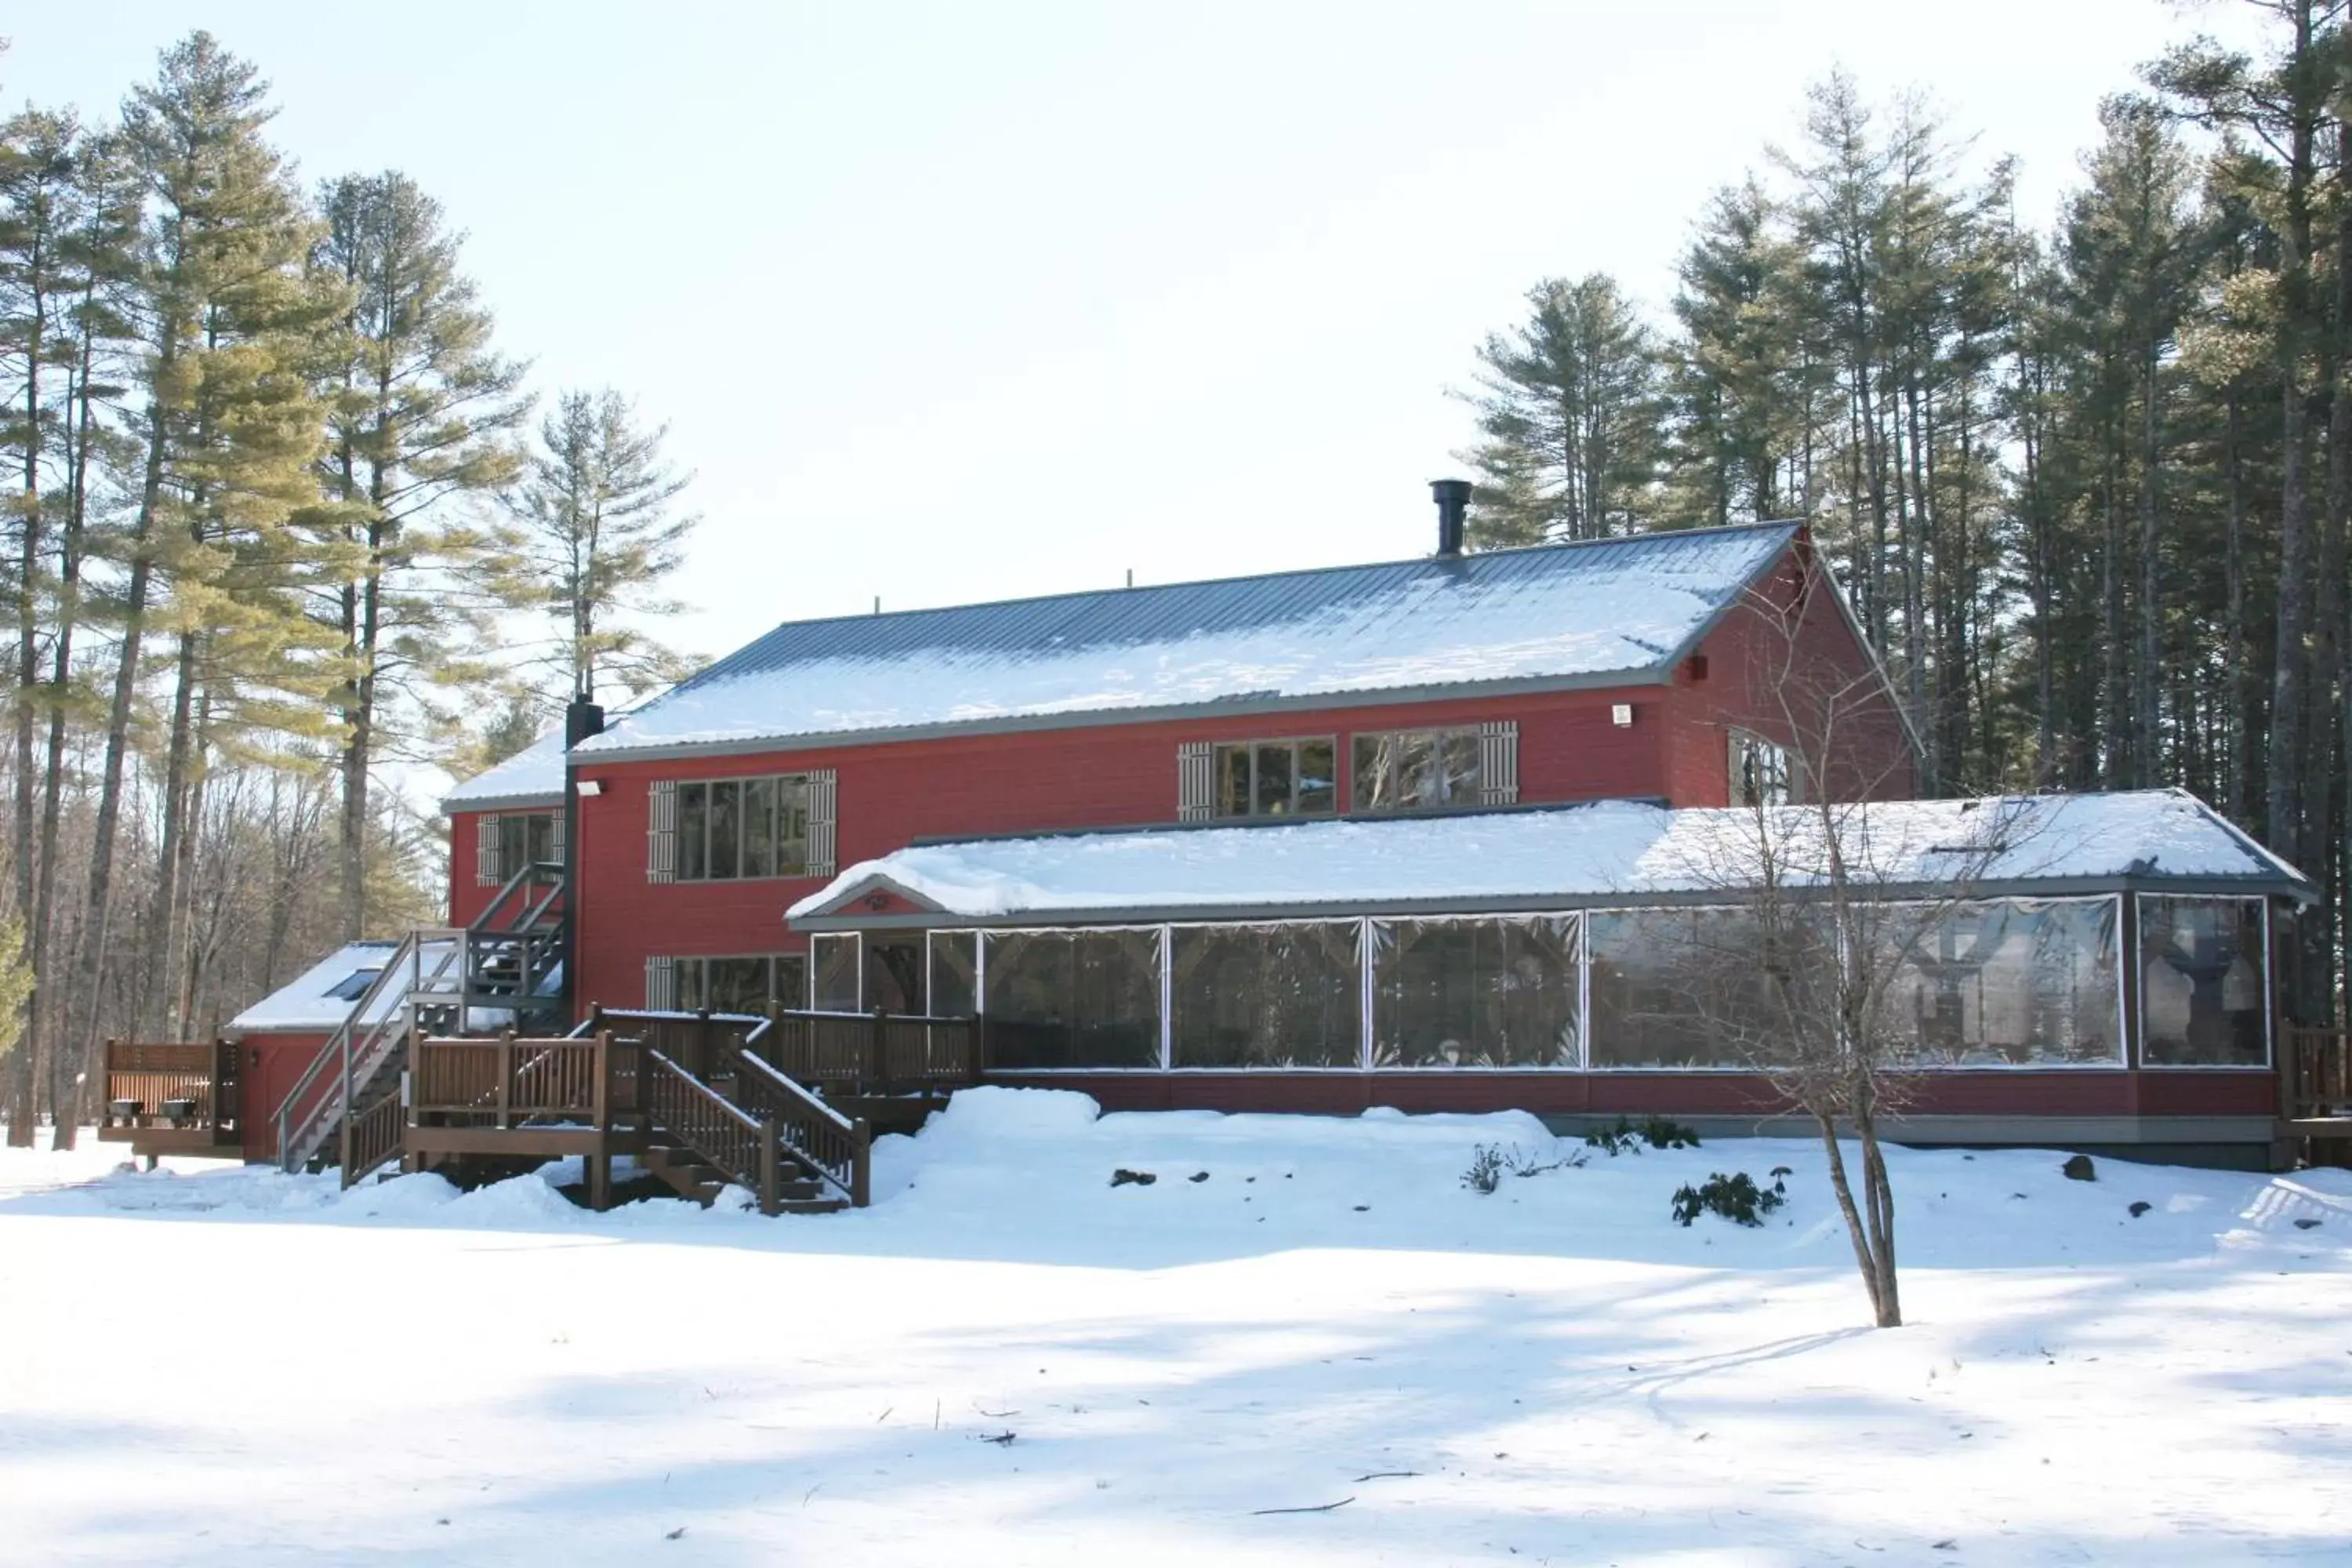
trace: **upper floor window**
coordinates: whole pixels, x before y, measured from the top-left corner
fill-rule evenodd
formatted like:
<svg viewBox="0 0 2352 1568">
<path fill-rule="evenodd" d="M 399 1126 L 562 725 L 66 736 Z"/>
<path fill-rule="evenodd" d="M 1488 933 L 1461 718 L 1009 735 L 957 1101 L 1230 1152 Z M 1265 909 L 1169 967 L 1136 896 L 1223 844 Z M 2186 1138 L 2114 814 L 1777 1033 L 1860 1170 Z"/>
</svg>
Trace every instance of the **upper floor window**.
<svg viewBox="0 0 2352 1568">
<path fill-rule="evenodd" d="M 677 880 L 721 880 L 810 875 L 809 778 L 804 774 L 772 777 L 682 782 L 677 784 L 676 877 Z"/>
<path fill-rule="evenodd" d="M 1734 729 L 1728 733 L 1729 804 L 1740 807 L 1785 805 L 1796 798 L 1790 756 L 1784 747 L 1751 732 Z"/>
<path fill-rule="evenodd" d="M 1481 804 L 1486 794 L 1480 732 L 1475 727 L 1356 734 L 1352 739 L 1353 809 L 1359 812 L 1406 811 Z"/>
<path fill-rule="evenodd" d="M 1266 741 L 1216 745 L 1214 751 L 1215 816 L 1235 817 L 1327 814 L 1337 811 L 1336 741 L 1330 737 Z"/>
<path fill-rule="evenodd" d="M 498 820 L 500 866 L 509 877 L 526 865 L 549 862 L 557 858 L 554 844 L 554 814 L 551 813 L 501 814 Z"/>
</svg>

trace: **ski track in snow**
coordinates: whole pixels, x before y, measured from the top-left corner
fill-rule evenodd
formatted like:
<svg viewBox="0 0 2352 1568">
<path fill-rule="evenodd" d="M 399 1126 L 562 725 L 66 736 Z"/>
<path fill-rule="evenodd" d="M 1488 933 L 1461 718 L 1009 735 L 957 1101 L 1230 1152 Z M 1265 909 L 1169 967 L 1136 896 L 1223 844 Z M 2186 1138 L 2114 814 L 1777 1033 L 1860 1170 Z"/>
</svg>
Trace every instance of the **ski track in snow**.
<svg viewBox="0 0 2352 1568">
<path fill-rule="evenodd" d="M 871 1210 L 782 1220 L 655 1199 L 596 1216 L 554 1192 L 561 1167 L 463 1194 L 435 1175 L 339 1192 L 333 1179 L 188 1163 L 149 1174 L 119 1171 L 120 1147 L 0 1154 L 0 1563 L 677 1563 L 1759 1564 L 2352 1563 L 2352 1172 L 2257 1175 L 2099 1161 L 2097 1183 L 2067 1182 L 2049 1152 L 1895 1152 L 1908 1328 L 1874 1332 L 1814 1147 L 1787 1140 L 1608 1156 L 1471 1193 L 1459 1181 L 1479 1142 L 1567 1155 L 1530 1117 L 1108 1115 L 1071 1093 L 971 1090 L 919 1137 L 879 1143 Z M 1790 1204 L 1761 1229 L 1668 1221 L 1667 1198 L 1685 1180 L 1789 1164 Z M 1111 1188 L 1119 1166 L 1158 1180 Z"/>
</svg>

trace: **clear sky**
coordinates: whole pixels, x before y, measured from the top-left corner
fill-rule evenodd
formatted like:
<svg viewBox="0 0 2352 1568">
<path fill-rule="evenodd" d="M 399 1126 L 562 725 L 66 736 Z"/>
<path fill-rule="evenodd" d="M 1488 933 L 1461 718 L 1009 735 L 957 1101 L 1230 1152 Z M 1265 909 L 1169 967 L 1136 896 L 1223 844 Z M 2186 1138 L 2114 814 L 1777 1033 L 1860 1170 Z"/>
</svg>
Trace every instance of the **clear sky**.
<svg viewBox="0 0 2352 1568">
<path fill-rule="evenodd" d="M 1426 479 L 1458 469 L 1472 344 L 1511 319 L 1534 279 L 1602 268 L 1657 303 L 1702 201 L 1796 134 L 1805 85 L 1842 63 L 1875 96 L 1924 88 L 1991 154 L 2021 156 L 2023 211 L 2049 215 L 2095 134 L 2098 99 L 2133 85 L 2136 65 L 2200 28 L 2243 32 L 2240 8 L 2137 0 L 1459 0 L 1453 4 L 1289 3 L 572 4 L 419 0 L 388 10 L 247 0 L 95 0 L 8 12 L 0 107 L 33 100 L 108 113 L 169 39 L 202 26 L 263 67 L 283 108 L 275 132 L 309 177 L 399 166 L 449 208 L 508 351 L 534 360 L 537 386 L 614 384 L 666 422 L 704 521 L 677 589 L 695 608 L 668 630 L 686 647 L 713 656 L 783 619 L 1085 588 L 1419 554 L 1433 542 Z"/>
</svg>

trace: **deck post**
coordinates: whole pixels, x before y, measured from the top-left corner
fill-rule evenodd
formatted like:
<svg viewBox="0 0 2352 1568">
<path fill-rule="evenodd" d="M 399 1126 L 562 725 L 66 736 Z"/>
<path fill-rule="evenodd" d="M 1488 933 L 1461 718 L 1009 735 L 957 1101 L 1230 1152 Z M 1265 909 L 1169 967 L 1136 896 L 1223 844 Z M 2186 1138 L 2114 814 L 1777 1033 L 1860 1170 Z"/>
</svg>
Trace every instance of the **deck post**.
<svg viewBox="0 0 2352 1568">
<path fill-rule="evenodd" d="M 760 1198 L 763 1215 L 773 1216 L 781 1212 L 778 1186 L 778 1142 L 776 1123 L 772 1118 L 762 1118 L 759 1123 Z"/>
<path fill-rule="evenodd" d="M 966 1060 L 964 1076 L 967 1085 L 976 1085 L 981 1081 L 983 1068 L 983 1025 L 978 1018 L 970 1018 L 963 1022 Z"/>
<path fill-rule="evenodd" d="M 599 1031 L 593 1037 L 592 1059 L 593 1082 L 592 1113 L 593 1123 L 600 1133 L 609 1136 L 611 1130 L 611 1037 L 609 1031 Z"/>
<path fill-rule="evenodd" d="M 495 1052 L 495 1063 L 497 1074 L 496 1124 L 503 1130 L 510 1125 L 511 1083 L 514 1058 L 512 1029 L 509 1029 L 497 1038 Z"/>
<path fill-rule="evenodd" d="M 854 1121 L 854 1143 L 851 1179 L 851 1201 L 854 1207 L 865 1207 L 870 1205 L 870 1163 L 871 1133 L 869 1124 L 866 1119 L 860 1117 Z"/>
<path fill-rule="evenodd" d="M 887 1012 L 878 1005 L 872 1015 L 868 1043 L 867 1076 L 873 1086 L 872 1092 L 887 1096 L 893 1092 L 893 1080 L 886 1032 Z"/>
</svg>

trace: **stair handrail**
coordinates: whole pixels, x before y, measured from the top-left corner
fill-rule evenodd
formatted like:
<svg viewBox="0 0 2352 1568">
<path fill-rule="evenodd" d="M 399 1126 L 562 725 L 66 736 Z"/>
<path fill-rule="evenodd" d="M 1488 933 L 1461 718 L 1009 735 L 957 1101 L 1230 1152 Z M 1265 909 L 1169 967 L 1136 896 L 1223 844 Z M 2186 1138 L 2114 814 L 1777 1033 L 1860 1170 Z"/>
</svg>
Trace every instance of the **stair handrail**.
<svg viewBox="0 0 2352 1568">
<path fill-rule="evenodd" d="M 374 1070 L 380 1047 L 406 1030 L 415 996 L 424 993 L 428 981 L 442 980 L 461 945 L 463 932 L 454 928 L 420 926 L 404 937 L 283 1100 L 276 1114 L 277 1144 L 281 1169 L 298 1173 L 318 1151 L 349 1109 L 353 1089 Z M 331 1068 L 340 1074 L 340 1083 L 297 1119 L 296 1109 Z M 405 1004 L 386 1008 L 381 1017 L 367 1016 L 375 1005 L 401 985 L 404 969 L 409 973 Z M 438 942 L 446 944 L 430 975 L 425 974 L 422 953 L 426 944 Z"/>
<path fill-rule="evenodd" d="M 782 1101 L 765 1120 L 772 1123 L 784 1145 L 823 1181 L 836 1188 L 855 1207 L 867 1206 L 870 1197 L 870 1129 L 864 1120 L 846 1117 L 794 1079 L 746 1047 L 733 1052 L 740 1090 L 747 1080 L 759 1086 L 758 1091 Z M 795 1121 L 801 1119 L 836 1136 L 845 1152 L 829 1156 L 819 1145 L 824 1138 L 811 1136 Z"/>
<path fill-rule="evenodd" d="M 648 1078 L 641 1109 L 649 1124 L 676 1138 L 733 1182 L 756 1191 L 762 1215 L 773 1215 L 781 1212 L 778 1186 L 778 1142 L 774 1121 L 754 1117 L 658 1049 L 648 1045 L 642 1047 Z M 733 1123 L 740 1137 L 735 1152 L 722 1152 L 716 1138 L 698 1139 L 688 1118 L 664 1115 L 662 1084 L 682 1092 L 689 1103 L 698 1104 L 717 1121 Z"/>
</svg>

